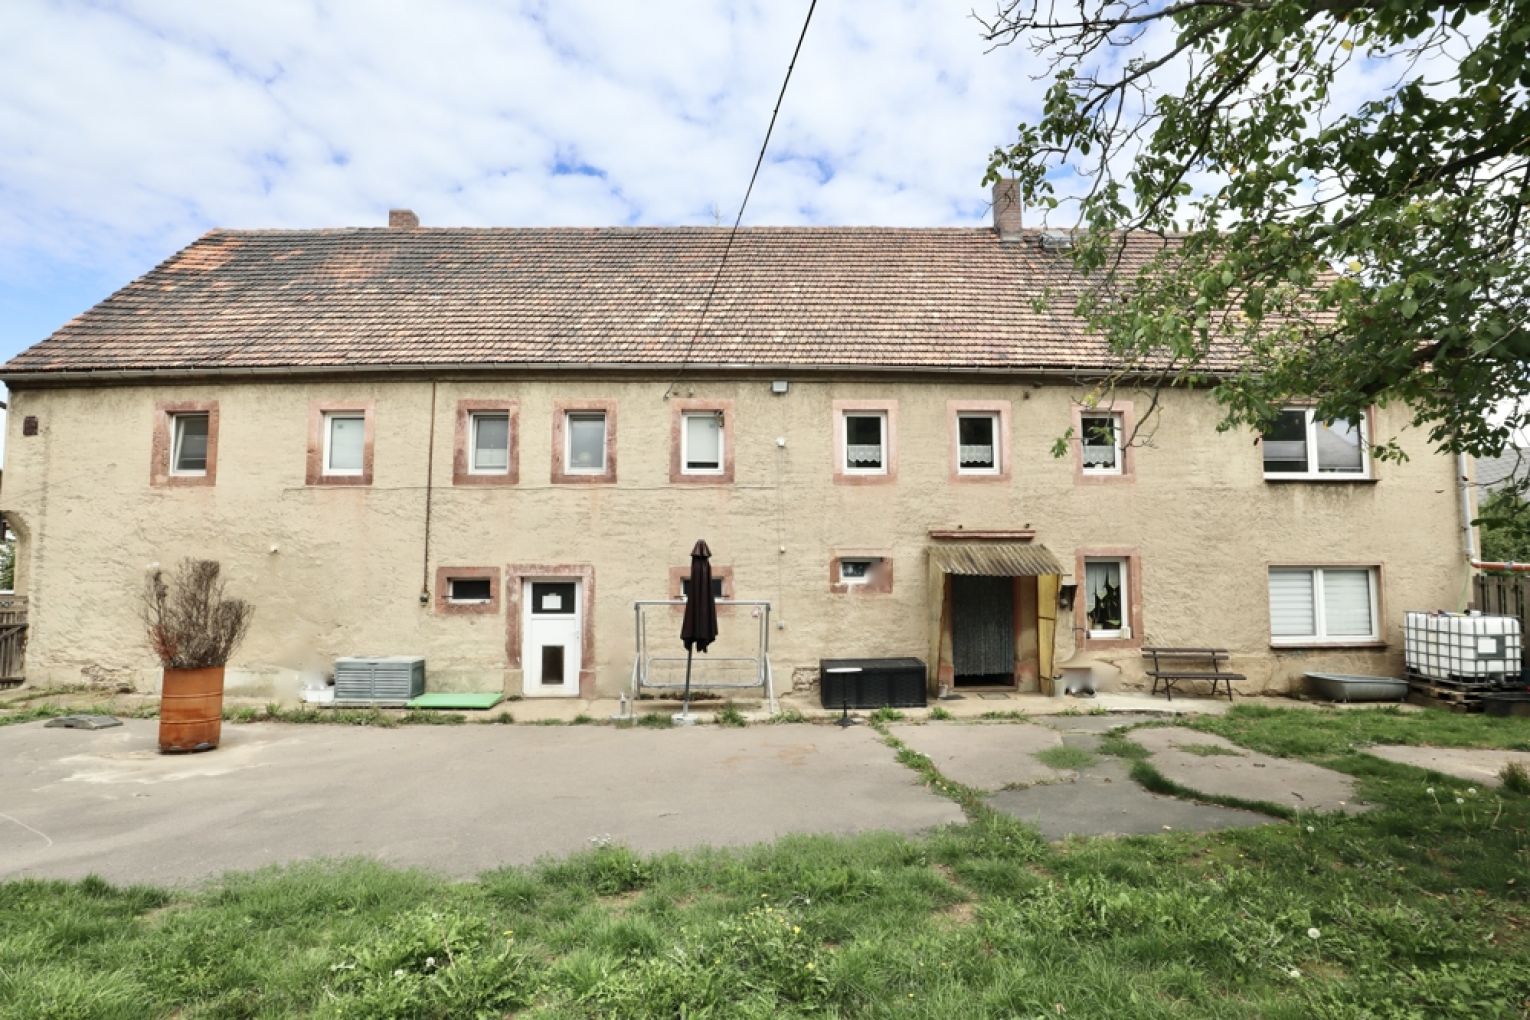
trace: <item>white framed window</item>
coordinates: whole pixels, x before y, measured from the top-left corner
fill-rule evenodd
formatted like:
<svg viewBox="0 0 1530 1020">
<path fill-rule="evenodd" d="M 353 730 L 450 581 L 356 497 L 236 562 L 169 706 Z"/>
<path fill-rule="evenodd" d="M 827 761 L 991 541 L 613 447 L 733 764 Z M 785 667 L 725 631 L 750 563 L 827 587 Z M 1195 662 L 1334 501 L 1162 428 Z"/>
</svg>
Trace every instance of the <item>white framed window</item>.
<svg viewBox="0 0 1530 1020">
<path fill-rule="evenodd" d="M 1346 477 L 1365 478 L 1370 474 L 1369 448 L 1363 421 L 1319 420 L 1312 408 L 1289 408 L 1280 412 L 1275 421 L 1261 438 L 1265 478 L 1291 479 L 1310 478 L 1330 479 Z"/>
<path fill-rule="evenodd" d="M 881 411 L 845 411 L 843 415 L 843 447 L 841 453 L 844 473 L 852 475 L 875 475 L 886 474 L 888 470 L 887 415 Z"/>
<path fill-rule="evenodd" d="M 1130 639 L 1129 561 L 1124 558 L 1086 558 L 1085 564 L 1084 590 L 1077 596 L 1082 598 L 1087 637 L 1095 639 Z"/>
<path fill-rule="evenodd" d="M 510 415 L 502 410 L 470 413 L 471 456 L 469 462 L 469 472 L 473 474 L 501 475 L 509 473 L 510 425 Z"/>
<path fill-rule="evenodd" d="M 492 580 L 487 577 L 463 577 L 459 578 L 449 578 L 447 584 L 447 603 L 458 605 L 478 605 L 490 603 L 493 599 Z"/>
<path fill-rule="evenodd" d="M 957 416 L 958 473 L 964 475 L 996 475 L 1000 473 L 1000 415 L 995 412 L 959 412 Z"/>
<path fill-rule="evenodd" d="M 682 413 L 681 444 L 681 472 L 690 475 L 720 475 L 724 473 L 724 451 L 725 435 L 723 413 L 719 411 L 692 411 Z"/>
<path fill-rule="evenodd" d="M 364 412 L 335 411 L 324 413 L 323 428 L 323 474 L 333 476 L 359 476 L 364 473 L 366 420 Z"/>
<path fill-rule="evenodd" d="M 1120 475 L 1123 469 L 1122 430 L 1122 414 L 1109 412 L 1080 414 L 1081 473 L 1092 475 Z"/>
<path fill-rule="evenodd" d="M 607 419 L 604 411 L 566 411 L 565 432 L 565 472 L 569 474 L 581 474 L 600 475 L 606 473 L 607 453 Z"/>
<path fill-rule="evenodd" d="M 210 416 L 206 413 L 175 413 L 171 415 L 172 435 L 170 474 L 174 476 L 202 477 L 207 473 L 208 448 Z"/>
<path fill-rule="evenodd" d="M 1378 569 L 1373 567 L 1271 567 L 1269 573 L 1269 592 L 1271 639 L 1273 644 L 1299 645 L 1365 643 L 1379 641 L 1378 614 Z"/>
</svg>

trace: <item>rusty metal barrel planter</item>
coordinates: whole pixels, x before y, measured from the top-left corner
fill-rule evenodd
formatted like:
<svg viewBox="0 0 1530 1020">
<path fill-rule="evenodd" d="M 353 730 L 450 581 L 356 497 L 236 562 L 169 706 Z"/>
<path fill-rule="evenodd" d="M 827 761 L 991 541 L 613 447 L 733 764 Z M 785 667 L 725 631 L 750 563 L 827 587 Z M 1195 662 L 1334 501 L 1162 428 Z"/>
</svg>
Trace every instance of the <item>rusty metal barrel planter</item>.
<svg viewBox="0 0 1530 1020">
<path fill-rule="evenodd" d="M 217 747 L 221 736 L 221 718 L 224 690 L 224 666 L 197 669 L 164 669 L 160 712 L 159 749 L 160 753 L 180 753 L 211 750 Z"/>
</svg>

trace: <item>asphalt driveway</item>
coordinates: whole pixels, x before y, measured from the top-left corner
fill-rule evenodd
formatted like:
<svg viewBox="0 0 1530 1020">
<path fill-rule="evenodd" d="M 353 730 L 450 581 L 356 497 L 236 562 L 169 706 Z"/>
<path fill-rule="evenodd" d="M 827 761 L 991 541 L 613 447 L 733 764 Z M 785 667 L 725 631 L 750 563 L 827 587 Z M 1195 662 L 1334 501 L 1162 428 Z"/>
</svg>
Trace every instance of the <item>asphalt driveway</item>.
<svg viewBox="0 0 1530 1020">
<path fill-rule="evenodd" d="M 0 727 L 0 879 L 27 877 L 77 878 L 93 873 L 118 883 L 184 884 L 239 870 L 309 858 L 361 855 L 465 878 L 498 866 L 577 851 L 605 838 L 648 852 L 707 845 L 747 845 L 794 833 L 916 832 L 963 819 L 954 803 L 929 793 L 868 727 L 792 725 L 672 730 L 478 725 L 376 729 L 329 725 L 227 724 L 217 752 L 166 757 L 155 753 L 156 722 L 126 719 L 124 727 L 94 732 L 44 727 L 41 722 Z"/>
</svg>

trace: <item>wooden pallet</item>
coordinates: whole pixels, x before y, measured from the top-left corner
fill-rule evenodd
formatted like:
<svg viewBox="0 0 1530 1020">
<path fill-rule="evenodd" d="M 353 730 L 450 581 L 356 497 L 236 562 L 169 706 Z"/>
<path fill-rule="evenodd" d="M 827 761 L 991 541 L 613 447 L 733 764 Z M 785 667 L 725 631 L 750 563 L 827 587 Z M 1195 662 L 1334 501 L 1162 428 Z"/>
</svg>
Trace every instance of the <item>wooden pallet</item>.
<svg viewBox="0 0 1530 1020">
<path fill-rule="evenodd" d="M 1480 693 L 1497 689 L 1499 676 L 1496 674 L 1487 676 L 1470 678 L 1456 677 L 1440 677 L 1412 672 L 1406 675 L 1409 684 Z"/>
<path fill-rule="evenodd" d="M 1483 711 L 1482 696 L 1486 688 L 1466 688 L 1454 686 L 1443 686 L 1433 682 L 1421 682 L 1417 680 L 1410 680 L 1408 702 L 1429 707 L 1440 707 L 1459 712 L 1479 712 Z"/>
</svg>

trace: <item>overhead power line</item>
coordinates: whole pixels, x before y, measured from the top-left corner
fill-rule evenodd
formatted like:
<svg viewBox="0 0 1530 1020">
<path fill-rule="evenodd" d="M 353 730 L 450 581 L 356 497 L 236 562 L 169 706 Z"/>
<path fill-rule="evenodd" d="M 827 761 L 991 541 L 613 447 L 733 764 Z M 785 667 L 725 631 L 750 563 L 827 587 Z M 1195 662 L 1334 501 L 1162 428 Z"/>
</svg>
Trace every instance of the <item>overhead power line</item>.
<svg viewBox="0 0 1530 1020">
<path fill-rule="evenodd" d="M 784 97 L 816 6 L 816 0 L 811 0 L 773 109 L 769 121 L 762 145 L 733 225 L 728 235 L 723 252 L 713 276 L 694 331 L 687 345 L 678 370 L 683 373 L 695 344 L 699 338 L 721 277 L 727 262 L 743 217 L 762 166 Z"/>
</svg>

